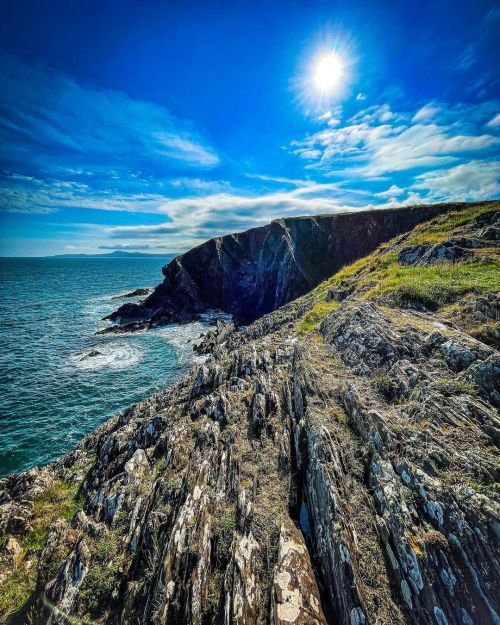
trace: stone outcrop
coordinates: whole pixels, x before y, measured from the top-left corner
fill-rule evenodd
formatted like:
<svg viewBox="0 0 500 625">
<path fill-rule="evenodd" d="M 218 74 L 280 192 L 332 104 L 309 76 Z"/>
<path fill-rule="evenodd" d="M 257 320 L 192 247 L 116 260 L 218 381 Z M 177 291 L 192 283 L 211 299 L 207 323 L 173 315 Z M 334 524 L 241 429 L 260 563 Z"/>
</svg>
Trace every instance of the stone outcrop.
<svg viewBox="0 0 500 625">
<path fill-rule="evenodd" d="M 145 296 L 150 294 L 152 290 L 151 288 L 138 288 L 132 291 L 115 296 L 114 296 L 110 299 L 115 300 L 128 298 L 132 298 L 141 296 Z"/>
<path fill-rule="evenodd" d="M 25 600 L 0 616 L 4 622 L 56 623 L 228 625 L 497 625 L 500 621 L 500 505 L 498 496 L 500 427 L 500 365 L 497 347 L 479 340 L 439 311 L 396 305 L 393 297 L 368 297 L 365 276 L 375 273 L 370 265 L 343 274 L 349 281 L 349 295 L 338 299 L 332 294 L 347 287 L 331 283 L 243 327 L 218 322 L 197 348 L 208 357 L 172 387 L 117 414 L 61 460 L 48 467 L 5 478 L 0 484 L 0 596 L 16 581 L 25 584 Z M 475 293 L 473 284 L 462 306 L 490 310 L 492 295 Z M 405 234 L 385 249 L 393 260 L 408 243 Z M 492 216 L 483 219 L 482 231 L 490 233 Z M 314 327 L 304 323 L 323 310 Z M 40 538 L 40 518 L 49 520 Z"/>
</svg>

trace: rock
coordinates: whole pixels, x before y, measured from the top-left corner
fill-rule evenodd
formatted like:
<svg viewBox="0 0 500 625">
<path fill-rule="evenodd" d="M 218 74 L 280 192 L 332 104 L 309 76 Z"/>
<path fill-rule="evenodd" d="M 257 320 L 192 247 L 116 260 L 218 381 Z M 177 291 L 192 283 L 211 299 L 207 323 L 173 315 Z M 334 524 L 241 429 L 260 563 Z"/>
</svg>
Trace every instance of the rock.
<svg viewBox="0 0 500 625">
<path fill-rule="evenodd" d="M 152 290 L 151 288 L 138 288 L 133 291 L 115 296 L 114 296 L 110 299 L 114 300 L 144 296 L 150 294 Z"/>
<path fill-rule="evenodd" d="M 234 324 L 217 319 L 215 323 L 215 328 L 201 337 L 202 340 L 193 346 L 194 351 L 201 355 L 212 353 L 217 347 L 222 346 L 234 330 Z"/>
<path fill-rule="evenodd" d="M 91 557 L 90 551 L 84 540 L 79 540 L 71 554 L 64 564 L 59 570 L 55 578 L 50 582 L 46 588 L 46 594 L 49 600 L 57 605 L 58 610 L 52 612 L 47 625 L 56 624 L 63 624 L 66 620 L 66 614 L 69 614 L 74 604 L 78 591 L 84 580 L 87 573 Z"/>
<path fill-rule="evenodd" d="M 451 240 L 444 243 L 429 245 L 413 245 L 403 249 L 399 254 L 398 261 L 401 265 L 410 265 L 423 266 L 444 263 L 450 263 L 462 262 L 473 255 L 471 251 L 464 247 L 460 247 L 455 241 Z"/>
<path fill-rule="evenodd" d="M 98 350 L 94 349 L 95 350 L 91 350 L 88 354 L 85 354 L 81 359 L 80 357 L 80 361 L 84 361 L 88 359 L 103 355 L 103 353 Z"/>
<path fill-rule="evenodd" d="M 317 584 L 304 540 L 300 532 L 290 523 L 281 527 L 279 542 L 278 560 L 275 569 L 273 582 L 271 623 L 278 625 L 286 625 L 293 623 L 297 625 L 316 624 L 326 625 L 326 620 L 321 609 L 321 601 Z"/>
<path fill-rule="evenodd" d="M 474 382 L 484 394 L 489 401 L 500 408 L 500 356 L 492 355 L 482 362 L 474 364 L 467 369 L 464 373 L 464 379 Z"/>
<path fill-rule="evenodd" d="M 452 340 L 448 340 L 439 347 L 451 369 L 456 372 L 461 371 L 473 363 L 478 357 L 478 350 L 481 349 L 479 345 L 475 346 L 467 343 L 459 343 Z"/>
</svg>

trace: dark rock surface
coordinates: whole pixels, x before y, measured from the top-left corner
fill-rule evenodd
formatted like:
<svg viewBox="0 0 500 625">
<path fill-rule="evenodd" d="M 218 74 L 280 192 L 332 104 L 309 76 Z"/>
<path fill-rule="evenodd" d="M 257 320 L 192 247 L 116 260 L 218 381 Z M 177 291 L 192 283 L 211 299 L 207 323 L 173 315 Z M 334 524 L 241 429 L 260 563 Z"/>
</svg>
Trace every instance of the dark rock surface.
<svg viewBox="0 0 500 625">
<path fill-rule="evenodd" d="M 95 349 L 93 350 L 92 350 L 81 358 L 79 359 L 82 361 L 88 360 L 88 359 L 103 355 L 99 350 Z"/>
<path fill-rule="evenodd" d="M 115 296 L 114 296 L 110 299 L 115 300 L 129 298 L 131 298 L 141 296 L 149 295 L 153 289 L 149 288 L 138 288 L 133 291 Z"/>
<path fill-rule="evenodd" d="M 432 245 L 414 245 L 403 249 L 400 253 L 398 259 L 399 263 L 403 265 L 429 265 L 450 262 L 460 262 L 465 260 L 471 256 L 472 252 L 455 241 L 450 241 L 444 243 Z"/>
</svg>

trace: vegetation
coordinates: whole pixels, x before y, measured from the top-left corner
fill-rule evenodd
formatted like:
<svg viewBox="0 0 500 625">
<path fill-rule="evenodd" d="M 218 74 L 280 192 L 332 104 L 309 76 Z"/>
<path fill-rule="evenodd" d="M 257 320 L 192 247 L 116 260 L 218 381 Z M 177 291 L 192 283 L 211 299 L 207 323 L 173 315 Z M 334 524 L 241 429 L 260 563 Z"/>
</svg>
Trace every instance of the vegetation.
<svg viewBox="0 0 500 625">
<path fill-rule="evenodd" d="M 467 293 L 487 294 L 497 291 L 500 277 L 500 259 L 492 259 L 487 261 L 459 264 L 444 264 L 420 267 L 403 267 L 395 262 L 384 268 L 375 271 L 370 277 L 371 286 L 365 291 L 362 297 L 366 299 L 383 296 L 390 303 L 397 305 L 413 304 L 423 306 L 431 310 L 436 310 L 445 305 L 453 302 Z M 361 281 L 361 287 L 365 283 L 369 281 Z"/>
<path fill-rule="evenodd" d="M 445 395 L 456 395 L 461 394 L 478 395 L 478 389 L 472 384 L 466 382 L 462 380 L 451 378 L 447 378 L 435 382 L 435 387 L 439 390 Z"/>
<path fill-rule="evenodd" d="M 414 229 L 413 234 L 409 244 L 430 244 L 443 242 L 453 236 L 453 232 L 477 218 L 481 215 L 488 212 L 499 209 L 499 204 L 480 204 L 478 205 L 473 205 L 465 210 L 454 211 L 441 215 L 426 223 L 421 224 Z"/>
<path fill-rule="evenodd" d="M 92 563 L 82 584 L 78 600 L 93 614 L 97 613 L 105 600 L 110 596 L 119 583 L 119 574 L 126 557 L 122 543 L 122 538 L 117 530 L 110 530 L 100 539 L 91 544 L 92 554 Z"/>
<path fill-rule="evenodd" d="M 385 374 L 380 374 L 373 377 L 373 383 L 375 387 L 378 391 L 387 401 L 391 402 L 398 398 L 398 389 L 393 379 L 389 376 Z"/>
<path fill-rule="evenodd" d="M 216 554 L 217 568 L 224 570 L 228 563 L 230 558 L 230 552 L 234 533 L 236 526 L 236 506 L 233 504 L 226 508 L 220 521 L 217 539 L 217 550 Z"/>
<path fill-rule="evenodd" d="M 54 483 L 35 500 L 33 508 L 32 530 L 25 536 L 19 539 L 20 550 L 15 559 L 15 564 L 11 572 L 4 581 L 0 583 L 0 618 L 5 619 L 14 614 L 23 611 L 28 605 L 36 586 L 38 560 L 47 538 L 51 526 L 56 519 L 69 520 L 82 505 L 82 499 L 77 486 L 67 482 L 59 481 Z"/>
<path fill-rule="evenodd" d="M 326 316 L 331 312 L 339 307 L 340 303 L 334 300 L 330 301 L 318 301 L 302 318 L 296 325 L 296 330 L 300 335 L 305 335 L 316 329 Z"/>
</svg>

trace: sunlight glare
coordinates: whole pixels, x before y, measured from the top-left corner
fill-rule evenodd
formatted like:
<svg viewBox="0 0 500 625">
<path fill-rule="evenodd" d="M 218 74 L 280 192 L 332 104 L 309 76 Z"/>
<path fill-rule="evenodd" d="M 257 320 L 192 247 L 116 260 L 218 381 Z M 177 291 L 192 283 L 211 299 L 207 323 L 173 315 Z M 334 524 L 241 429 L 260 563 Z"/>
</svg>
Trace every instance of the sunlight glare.
<svg viewBox="0 0 500 625">
<path fill-rule="evenodd" d="M 338 55 L 332 52 L 321 57 L 316 64 L 314 74 L 314 82 L 317 89 L 324 93 L 330 92 L 338 82 L 342 74 L 342 63 Z"/>
</svg>

